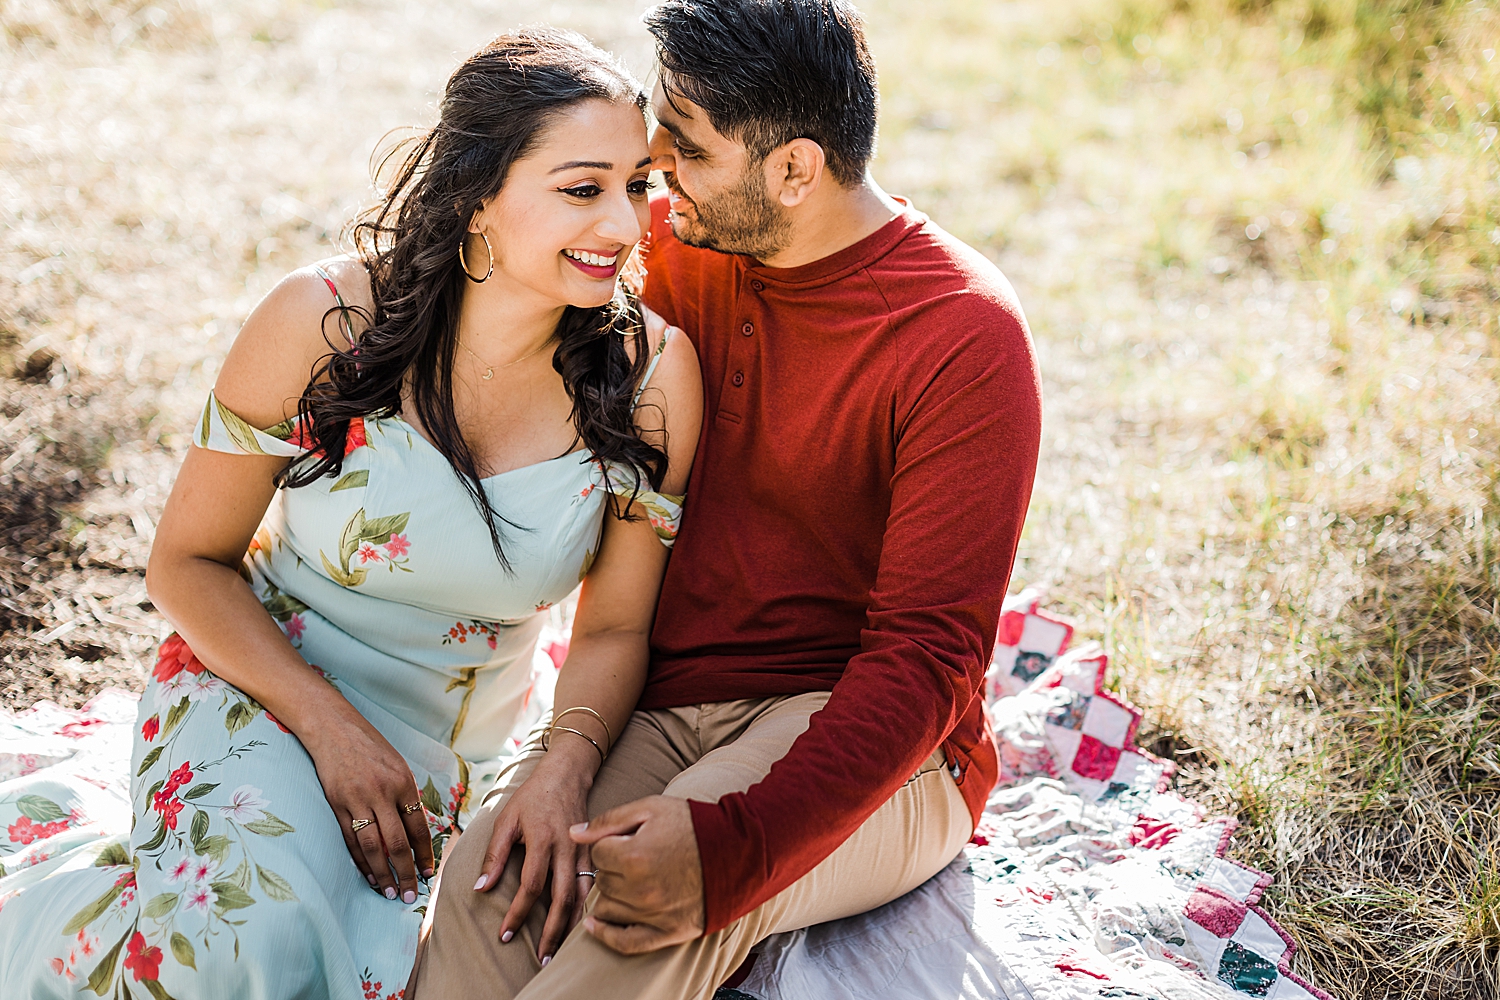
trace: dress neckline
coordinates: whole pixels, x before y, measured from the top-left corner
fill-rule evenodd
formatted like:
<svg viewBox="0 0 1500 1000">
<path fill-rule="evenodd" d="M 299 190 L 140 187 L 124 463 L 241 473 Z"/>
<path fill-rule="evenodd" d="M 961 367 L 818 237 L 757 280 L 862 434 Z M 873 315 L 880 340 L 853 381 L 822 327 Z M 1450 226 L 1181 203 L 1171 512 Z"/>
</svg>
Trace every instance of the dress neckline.
<svg viewBox="0 0 1500 1000">
<path fill-rule="evenodd" d="M 570 457 L 589 454 L 589 449 L 584 447 L 547 459 L 503 471 L 480 479 L 480 483 L 488 483 L 518 473 L 532 470 L 561 461 Z M 416 427 L 408 422 L 398 412 L 387 418 L 365 418 L 369 419 L 391 419 L 399 422 L 432 453 L 447 463 L 447 459 L 442 454 Z M 581 458 L 577 464 L 582 465 L 585 460 Z"/>
</svg>

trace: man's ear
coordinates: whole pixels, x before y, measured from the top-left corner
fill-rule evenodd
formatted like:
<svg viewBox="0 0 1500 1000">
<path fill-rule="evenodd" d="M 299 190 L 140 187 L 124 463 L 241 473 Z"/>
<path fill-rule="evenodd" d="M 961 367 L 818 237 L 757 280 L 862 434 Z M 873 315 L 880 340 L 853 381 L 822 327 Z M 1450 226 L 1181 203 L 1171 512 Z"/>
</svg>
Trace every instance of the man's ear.
<svg viewBox="0 0 1500 1000">
<path fill-rule="evenodd" d="M 766 161 L 768 192 L 771 198 L 788 209 L 804 202 L 817 190 L 825 176 L 826 160 L 822 146 L 808 138 L 797 138 L 786 143 L 771 152 Z"/>
</svg>

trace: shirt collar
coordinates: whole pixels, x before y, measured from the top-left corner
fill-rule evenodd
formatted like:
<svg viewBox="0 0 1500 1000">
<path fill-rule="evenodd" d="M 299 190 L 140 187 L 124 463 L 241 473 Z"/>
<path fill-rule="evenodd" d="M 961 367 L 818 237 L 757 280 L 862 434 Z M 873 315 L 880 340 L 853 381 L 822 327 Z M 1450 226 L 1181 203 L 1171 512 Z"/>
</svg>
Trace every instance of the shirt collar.
<svg viewBox="0 0 1500 1000">
<path fill-rule="evenodd" d="M 813 287 L 829 284 L 869 265 L 887 253 L 912 231 L 928 221 L 926 216 L 912 207 L 907 199 L 897 196 L 891 197 L 902 206 L 902 211 L 874 232 L 844 249 L 814 261 L 793 267 L 779 268 L 765 266 L 748 257 L 737 258 L 746 274 L 753 278 L 782 285 Z"/>
</svg>

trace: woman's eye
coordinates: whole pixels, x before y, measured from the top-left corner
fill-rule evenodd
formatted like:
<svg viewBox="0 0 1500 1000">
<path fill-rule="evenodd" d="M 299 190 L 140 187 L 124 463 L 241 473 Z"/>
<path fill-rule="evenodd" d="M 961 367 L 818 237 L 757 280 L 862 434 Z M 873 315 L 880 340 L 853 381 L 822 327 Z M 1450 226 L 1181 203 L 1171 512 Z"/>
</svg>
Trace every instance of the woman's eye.
<svg viewBox="0 0 1500 1000">
<path fill-rule="evenodd" d="M 627 188 L 630 195 L 634 197 L 645 196 L 648 192 L 650 187 L 648 179 L 639 179 L 628 183 Z"/>
<path fill-rule="evenodd" d="M 584 184 L 573 187 L 560 189 L 562 192 L 574 197 L 583 198 L 592 198 L 597 196 L 602 193 L 602 189 L 598 185 L 592 184 Z"/>
</svg>

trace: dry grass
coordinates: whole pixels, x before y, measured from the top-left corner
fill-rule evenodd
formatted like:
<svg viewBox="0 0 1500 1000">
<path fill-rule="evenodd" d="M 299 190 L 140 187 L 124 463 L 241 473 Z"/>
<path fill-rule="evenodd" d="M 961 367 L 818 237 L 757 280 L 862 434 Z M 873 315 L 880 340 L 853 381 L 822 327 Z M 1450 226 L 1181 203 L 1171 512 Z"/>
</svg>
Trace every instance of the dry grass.
<svg viewBox="0 0 1500 1000">
<path fill-rule="evenodd" d="M 1244 821 L 1235 854 L 1276 874 L 1269 906 L 1304 946 L 1296 968 L 1340 996 L 1451 998 L 1500 996 L 1496 730 L 1500 722 L 1500 514 L 1497 504 L 1496 208 L 1494 15 L 1477 5 L 1424 7 L 1080 1 L 1072 4 L 950 5 L 914 24 L 883 7 L 888 90 L 885 173 L 964 237 L 989 244 L 1019 287 L 1036 331 L 1049 395 L 1044 461 L 1018 576 L 1045 584 L 1092 632 L 1108 635 L 1122 690 L 1148 711 L 1145 739 L 1184 763 L 1182 786 Z"/>
<path fill-rule="evenodd" d="M 1298 0 L 1020 0 L 1002 5 L 866 3 L 884 86 L 881 181 L 996 257 L 1017 285 L 1037 335 L 1047 392 L 1045 455 L 1016 581 L 1040 584 L 1113 650 L 1119 688 L 1147 710 L 1146 741 L 1183 763 L 1183 787 L 1244 821 L 1235 854 L 1276 874 L 1268 906 L 1303 945 L 1296 969 L 1342 997 L 1500 997 L 1500 706 L 1497 318 L 1497 190 L 1495 14 L 1474 4 Z M 27 381 L 10 380 L 0 440 L 0 580 L 8 704 L 45 694 L 73 701 L 109 677 L 137 683 L 151 637 L 128 632 L 158 627 L 139 591 L 140 569 L 187 421 L 238 321 L 277 273 L 322 253 L 367 184 L 365 155 L 388 127 L 422 119 L 454 56 L 510 22 L 540 18 L 575 25 L 643 62 L 635 2 L 456 8 L 443 20 L 391 1 L 321 7 L 247 3 L 228 14 L 204 5 L 2 0 L 0 65 L 0 333 L 19 367 L 41 349 Z"/>
</svg>

